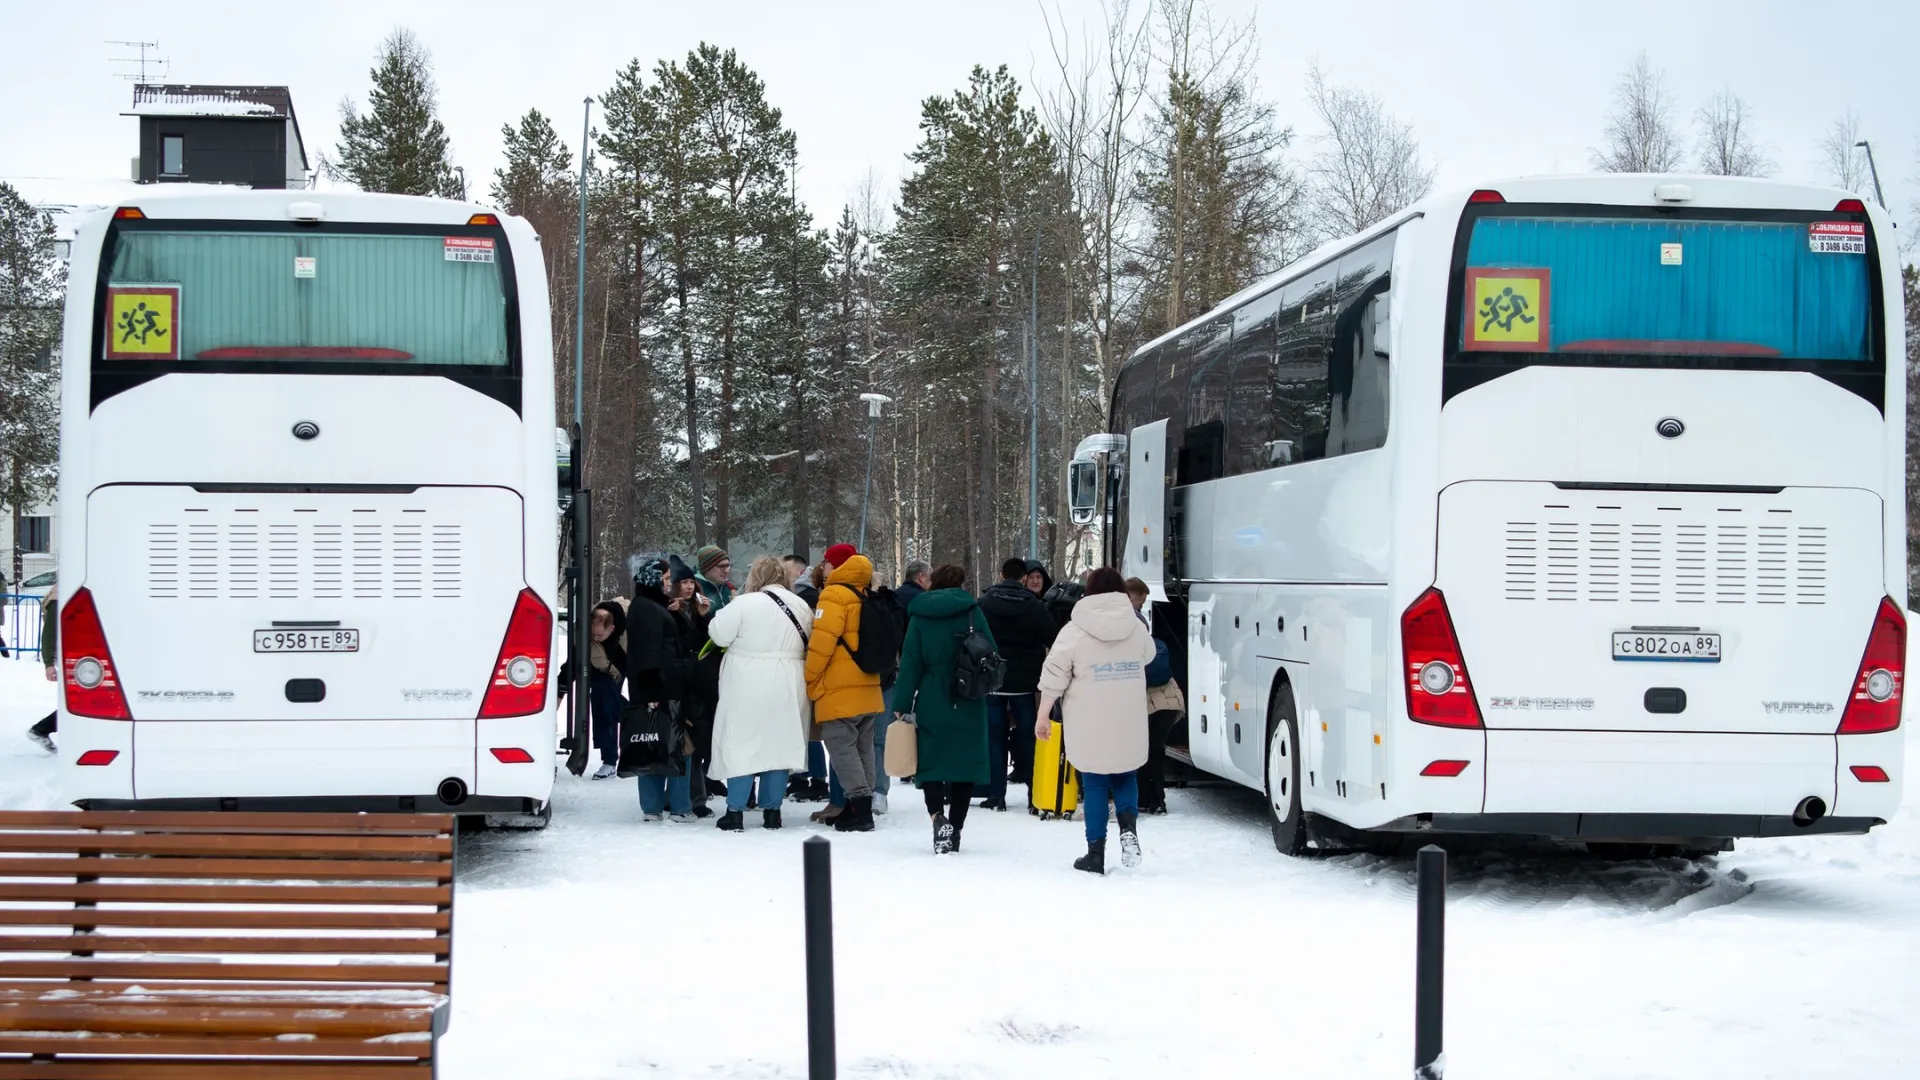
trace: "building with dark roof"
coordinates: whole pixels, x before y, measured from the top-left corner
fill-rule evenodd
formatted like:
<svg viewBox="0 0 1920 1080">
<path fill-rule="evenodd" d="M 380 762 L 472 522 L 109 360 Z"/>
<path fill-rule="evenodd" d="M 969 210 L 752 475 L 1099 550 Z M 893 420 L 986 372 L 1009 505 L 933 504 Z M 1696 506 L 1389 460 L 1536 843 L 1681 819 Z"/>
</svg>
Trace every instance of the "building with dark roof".
<svg viewBox="0 0 1920 1080">
<path fill-rule="evenodd" d="M 134 178 L 143 183 L 191 182 L 242 185 L 263 190 L 309 187 L 310 167 L 288 87 L 277 86 L 149 85 L 135 85 L 132 115 L 140 119 L 140 150 Z"/>
</svg>

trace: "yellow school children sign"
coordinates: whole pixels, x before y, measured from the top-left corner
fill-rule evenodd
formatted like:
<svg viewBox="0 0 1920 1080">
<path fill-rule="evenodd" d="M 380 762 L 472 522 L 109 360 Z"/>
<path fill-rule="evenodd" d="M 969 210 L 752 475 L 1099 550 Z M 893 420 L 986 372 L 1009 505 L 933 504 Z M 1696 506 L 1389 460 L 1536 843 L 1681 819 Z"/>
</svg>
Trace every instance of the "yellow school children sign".
<svg viewBox="0 0 1920 1080">
<path fill-rule="evenodd" d="M 105 360 L 176 360 L 180 358 L 179 325 L 181 288 L 178 284 L 117 284 L 108 286 Z"/>
<path fill-rule="evenodd" d="M 1550 272 L 1547 268 L 1504 269 L 1468 268 L 1463 346 L 1468 351 L 1549 351 L 1551 345 L 1549 315 L 1551 297 Z"/>
</svg>

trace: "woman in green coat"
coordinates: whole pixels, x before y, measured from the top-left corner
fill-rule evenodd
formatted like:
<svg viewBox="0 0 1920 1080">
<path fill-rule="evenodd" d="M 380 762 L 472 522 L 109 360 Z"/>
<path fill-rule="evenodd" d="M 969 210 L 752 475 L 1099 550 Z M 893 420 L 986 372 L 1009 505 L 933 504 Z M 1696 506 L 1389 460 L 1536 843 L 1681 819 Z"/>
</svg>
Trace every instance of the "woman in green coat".
<svg viewBox="0 0 1920 1080">
<path fill-rule="evenodd" d="M 945 564 L 932 572 L 931 589 L 913 600 L 908 609 L 909 620 L 890 708 L 897 714 L 914 714 L 918 738 L 918 760 L 915 777 L 932 820 L 935 854 L 959 851 L 961 834 L 975 785 L 989 780 L 986 701 L 955 700 L 951 694 L 959 637 L 971 627 L 991 639 L 991 632 L 975 598 L 963 589 L 966 575 L 963 568 Z"/>
</svg>

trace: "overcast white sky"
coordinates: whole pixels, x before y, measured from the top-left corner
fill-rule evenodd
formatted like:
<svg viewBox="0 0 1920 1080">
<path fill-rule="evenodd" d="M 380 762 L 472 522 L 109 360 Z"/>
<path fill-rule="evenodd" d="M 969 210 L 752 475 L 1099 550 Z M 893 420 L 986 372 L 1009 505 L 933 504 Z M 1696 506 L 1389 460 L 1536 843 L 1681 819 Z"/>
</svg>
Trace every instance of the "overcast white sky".
<svg viewBox="0 0 1920 1080">
<path fill-rule="evenodd" d="M 896 182 L 916 137 L 920 101 L 963 85 L 972 64 L 1006 64 L 1024 82 L 1052 75 L 1045 22 L 1038 0 L 726 0 L 624 3 L 366 0 L 287 5 L 189 0 L 150 2 L 19 0 L 0 50 L 0 174 L 38 199 L 84 198 L 87 182 L 126 177 L 136 147 L 130 83 L 117 79 L 109 58 L 129 53 L 106 39 L 158 40 L 173 82 L 287 84 L 311 150 L 334 144 L 341 97 L 365 98 L 374 48 L 394 24 L 409 25 L 434 51 L 443 117 L 474 192 L 482 194 L 499 157 L 499 128 L 534 106 L 549 114 L 577 154 L 581 98 L 606 88 L 616 67 L 637 56 L 646 67 L 706 40 L 735 49 L 762 77 L 800 139 L 801 195 L 823 222 L 834 217 L 870 168 Z M 1920 191 L 1920 2 L 1875 0 L 1825 10 L 1807 3 L 1652 0 L 1300 3 L 1289 0 L 1218 0 L 1222 13 L 1257 14 L 1262 89 L 1310 137 L 1300 89 L 1305 67 L 1317 56 L 1332 80 L 1365 84 L 1415 127 L 1444 187 L 1473 185 L 1505 174 L 1586 170 L 1618 72 L 1641 47 L 1665 71 L 1684 122 L 1709 92 L 1728 85 L 1751 102 L 1760 139 L 1786 179 L 1825 181 L 1815 144 L 1828 123 L 1852 107 L 1875 148 L 1888 201 L 1904 224 Z M 1098 0 L 1057 0 L 1062 17 L 1077 30 L 1099 25 Z"/>
</svg>

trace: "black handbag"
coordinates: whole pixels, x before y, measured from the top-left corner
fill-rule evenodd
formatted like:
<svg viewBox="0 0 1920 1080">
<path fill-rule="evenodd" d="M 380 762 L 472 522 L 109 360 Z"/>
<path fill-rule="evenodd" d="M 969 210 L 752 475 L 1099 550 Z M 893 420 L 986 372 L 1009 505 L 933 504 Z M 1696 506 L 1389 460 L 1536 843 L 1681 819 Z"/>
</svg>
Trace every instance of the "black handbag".
<svg viewBox="0 0 1920 1080">
<path fill-rule="evenodd" d="M 657 776 L 670 777 L 682 775 L 685 769 L 684 732 L 671 705 L 631 703 L 624 708 L 620 723 L 620 749 L 616 770 L 618 777 Z"/>
</svg>

